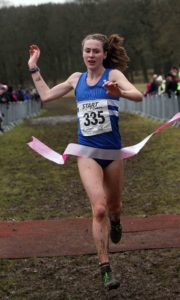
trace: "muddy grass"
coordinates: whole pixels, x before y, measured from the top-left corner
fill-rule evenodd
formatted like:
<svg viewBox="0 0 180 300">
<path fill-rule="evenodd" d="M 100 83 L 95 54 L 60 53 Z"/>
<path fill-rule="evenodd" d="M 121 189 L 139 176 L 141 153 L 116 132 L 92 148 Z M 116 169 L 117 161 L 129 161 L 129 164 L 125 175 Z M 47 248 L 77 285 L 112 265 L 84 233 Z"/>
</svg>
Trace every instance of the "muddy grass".
<svg viewBox="0 0 180 300">
<path fill-rule="evenodd" d="M 0 299 L 7 300 L 101 300 L 107 299 L 174 300 L 180 299 L 179 270 L 180 262 L 179 249 L 162 249 L 158 250 L 130 251 L 110 255 L 112 266 L 114 271 L 121 282 L 120 289 L 109 293 L 102 288 L 100 278 L 97 259 L 96 255 L 73 256 L 46 258 L 37 258 L 0 261 Z M 57 151 L 62 151 L 69 142 L 75 141 L 76 135 L 76 123 L 49 125 L 28 122 L 19 126 L 1 137 L 0 155 L 4 158 L 1 161 L 0 220 L 48 219 L 69 216 L 90 216 L 91 214 L 88 200 L 82 188 L 78 174 L 75 157 L 68 159 L 66 167 L 59 167 L 45 160 L 29 150 L 26 145 L 33 134 Z M 154 137 L 140 154 L 126 162 L 126 183 L 124 191 L 124 215 L 148 215 L 160 213 L 180 213 L 179 194 L 180 181 L 179 150 L 180 143 L 179 134 L 180 129 L 171 127 L 158 136 Z M 122 114 L 122 129 L 123 141 L 125 145 L 130 145 L 139 141 L 150 133 L 159 125 L 151 120 L 144 120 L 140 117 L 126 114 Z M 56 102 L 46 106 L 42 116 L 54 116 L 58 113 L 70 115 L 75 113 L 75 106 L 71 100 L 60 103 Z"/>
<path fill-rule="evenodd" d="M 1 267 L 0 278 L 1 284 L 0 299 L 5 300 L 13 300 L 22 299 L 35 300 L 96 300 L 114 299 L 151 300 L 178 300 L 180 291 L 179 284 L 179 271 L 180 259 L 178 256 L 178 250 L 152 250 L 127 252 L 110 255 L 112 265 L 117 278 L 121 281 L 121 285 L 118 290 L 109 292 L 105 291 L 101 284 L 99 273 L 98 264 L 96 256 L 83 256 L 44 258 L 37 258 L 17 260 L 7 260 L 1 261 Z"/>
</svg>

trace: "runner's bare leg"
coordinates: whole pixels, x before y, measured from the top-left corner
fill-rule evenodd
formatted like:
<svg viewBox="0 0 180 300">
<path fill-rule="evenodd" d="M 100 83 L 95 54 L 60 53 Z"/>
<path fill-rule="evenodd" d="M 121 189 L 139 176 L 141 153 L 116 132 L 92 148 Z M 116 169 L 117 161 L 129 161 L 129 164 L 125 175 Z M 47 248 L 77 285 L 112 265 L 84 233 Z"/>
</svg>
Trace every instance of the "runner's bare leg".
<svg viewBox="0 0 180 300">
<path fill-rule="evenodd" d="M 100 264 L 101 263 L 109 262 L 108 252 L 109 230 L 109 222 L 107 216 L 107 198 L 105 193 L 103 184 L 104 176 L 102 168 L 92 159 L 79 157 L 78 160 L 78 166 L 81 179 L 86 192 L 90 200 L 93 216 L 92 228 L 93 236 L 97 250 Z"/>
<path fill-rule="evenodd" d="M 104 188 L 106 193 L 107 199 L 107 204 L 108 210 L 112 220 L 115 221 L 119 221 L 122 210 L 122 194 L 124 182 L 124 169 L 123 162 L 122 160 L 120 161 L 114 161 L 108 166 L 104 169 Z"/>
</svg>

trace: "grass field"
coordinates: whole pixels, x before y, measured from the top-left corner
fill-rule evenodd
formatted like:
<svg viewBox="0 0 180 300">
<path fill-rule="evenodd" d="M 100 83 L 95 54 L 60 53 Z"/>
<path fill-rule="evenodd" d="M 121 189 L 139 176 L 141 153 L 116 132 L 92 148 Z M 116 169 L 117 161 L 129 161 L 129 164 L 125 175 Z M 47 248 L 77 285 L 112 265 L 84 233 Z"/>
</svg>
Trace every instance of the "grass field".
<svg viewBox="0 0 180 300">
<path fill-rule="evenodd" d="M 90 215 L 89 204 L 80 182 L 75 157 L 70 157 L 65 166 L 59 166 L 42 158 L 27 147 L 26 143 L 30 141 L 32 134 L 55 150 L 61 152 L 69 142 L 76 142 L 76 121 L 71 123 L 53 125 L 32 125 L 30 121 L 26 122 L 12 130 L 0 136 L 0 149 L 1 165 L 0 174 L 1 178 L 0 201 L 1 208 L 0 219 L 4 220 L 9 219 L 23 220 L 26 219 L 55 218 L 60 216 L 85 215 Z M 126 172 L 124 194 L 124 214 L 137 214 L 142 215 L 164 213 L 180 213 L 180 207 L 179 199 L 180 177 L 179 151 L 180 145 L 179 133 L 180 129 L 175 127 L 169 127 L 160 134 L 153 137 L 140 154 L 135 157 L 125 161 L 125 168 Z M 160 123 L 149 119 L 145 119 L 137 115 L 122 113 L 120 124 L 123 142 L 126 146 L 134 144 L 138 142 L 153 131 Z M 75 114 L 75 105 L 73 100 L 67 98 L 61 101 L 57 101 L 46 104 L 42 113 L 43 116 L 71 114 Z M 72 192 L 74 200 L 69 207 L 68 199 L 72 198 Z"/>
</svg>

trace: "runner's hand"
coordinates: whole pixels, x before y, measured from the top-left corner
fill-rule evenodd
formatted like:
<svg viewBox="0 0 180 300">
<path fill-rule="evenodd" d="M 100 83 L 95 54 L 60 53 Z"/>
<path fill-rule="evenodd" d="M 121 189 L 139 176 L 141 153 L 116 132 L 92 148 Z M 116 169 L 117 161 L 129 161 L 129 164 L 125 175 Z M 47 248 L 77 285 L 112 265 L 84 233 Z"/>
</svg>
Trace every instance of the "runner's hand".
<svg viewBox="0 0 180 300">
<path fill-rule="evenodd" d="M 30 57 L 28 62 L 29 68 L 32 68 L 37 66 L 37 63 L 40 56 L 40 50 L 38 46 L 36 45 L 31 45 L 29 49 L 29 53 Z"/>
<path fill-rule="evenodd" d="M 107 90 L 107 94 L 115 97 L 121 97 L 123 92 L 122 91 L 118 85 L 117 82 L 107 81 L 105 81 L 103 85 L 103 87 Z"/>
</svg>

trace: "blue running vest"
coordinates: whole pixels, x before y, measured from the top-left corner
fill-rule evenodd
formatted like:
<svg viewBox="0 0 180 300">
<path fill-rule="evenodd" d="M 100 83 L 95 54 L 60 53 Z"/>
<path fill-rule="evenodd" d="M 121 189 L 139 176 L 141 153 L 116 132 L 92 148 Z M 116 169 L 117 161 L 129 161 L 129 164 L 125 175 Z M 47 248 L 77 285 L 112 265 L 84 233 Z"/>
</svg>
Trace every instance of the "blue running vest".
<svg viewBox="0 0 180 300">
<path fill-rule="evenodd" d="M 121 136 L 120 136 L 118 123 L 119 119 L 119 98 L 107 95 L 106 90 L 103 86 L 104 81 L 109 79 L 109 74 L 111 70 L 106 68 L 100 79 L 95 85 L 91 86 L 87 84 L 87 72 L 81 74 L 75 89 L 75 93 L 77 105 L 78 123 L 78 144 L 94 147 L 102 149 L 121 149 Z"/>
</svg>

